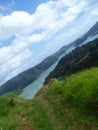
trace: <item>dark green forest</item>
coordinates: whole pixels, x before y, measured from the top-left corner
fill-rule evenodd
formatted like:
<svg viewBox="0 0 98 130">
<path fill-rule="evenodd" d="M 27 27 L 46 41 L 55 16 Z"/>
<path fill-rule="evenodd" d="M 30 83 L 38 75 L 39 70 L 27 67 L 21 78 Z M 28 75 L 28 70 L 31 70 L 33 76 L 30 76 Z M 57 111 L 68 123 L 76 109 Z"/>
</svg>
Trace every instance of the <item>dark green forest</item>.
<svg viewBox="0 0 98 130">
<path fill-rule="evenodd" d="M 56 67 L 49 75 L 46 79 L 44 83 L 45 84 L 46 84 L 51 80 L 49 79 L 56 78 L 61 79 L 66 77 L 70 75 L 71 74 L 75 73 L 81 70 L 83 70 L 89 68 L 93 66 L 98 66 L 98 39 L 95 39 L 95 40 L 88 43 L 87 44 L 80 47 L 78 47 L 74 50 L 68 54 L 66 55 L 61 59 Z"/>
</svg>

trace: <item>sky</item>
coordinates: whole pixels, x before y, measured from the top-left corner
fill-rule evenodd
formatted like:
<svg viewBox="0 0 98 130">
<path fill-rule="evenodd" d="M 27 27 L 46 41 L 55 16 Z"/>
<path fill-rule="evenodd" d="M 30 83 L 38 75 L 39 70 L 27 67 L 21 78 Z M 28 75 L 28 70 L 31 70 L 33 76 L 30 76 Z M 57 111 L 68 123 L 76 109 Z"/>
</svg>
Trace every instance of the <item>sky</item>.
<svg viewBox="0 0 98 130">
<path fill-rule="evenodd" d="M 61 47 L 70 43 L 74 40 L 81 36 L 91 28 L 98 20 L 98 0 L 0 0 L 0 85 L 4 83 L 21 72 L 29 68 L 34 66 L 39 63 L 46 57 L 54 53 L 61 48 Z"/>
</svg>

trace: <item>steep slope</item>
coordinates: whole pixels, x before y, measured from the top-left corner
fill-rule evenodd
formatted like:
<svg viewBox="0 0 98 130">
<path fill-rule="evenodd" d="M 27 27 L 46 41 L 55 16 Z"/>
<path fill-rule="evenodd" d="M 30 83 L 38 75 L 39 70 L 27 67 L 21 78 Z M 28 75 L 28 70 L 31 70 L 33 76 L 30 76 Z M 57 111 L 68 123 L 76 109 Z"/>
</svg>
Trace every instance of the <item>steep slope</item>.
<svg viewBox="0 0 98 130">
<path fill-rule="evenodd" d="M 98 21 L 83 37 L 76 40 L 70 44 L 61 48 L 59 51 L 52 55 L 48 57 L 43 61 L 39 64 L 34 67 L 27 70 L 21 73 L 15 77 L 8 81 L 4 84 L 1 86 L 0 87 L 0 95 L 8 92 L 13 92 L 13 91 L 17 93 L 20 93 L 24 87 L 25 88 L 28 85 L 36 80 L 40 75 L 40 74 L 46 70 L 58 60 L 60 56 L 64 54 L 67 50 L 73 46 L 77 47 L 77 46 L 81 45 L 84 41 L 88 39 L 89 36 L 92 36 L 96 34 L 98 30 Z"/>
<path fill-rule="evenodd" d="M 92 69 L 81 72 L 76 74 L 69 77 L 65 80 L 61 82 L 57 81 L 58 80 L 53 80 L 39 92 L 33 100 L 25 100 L 14 95 L 5 95 L 0 97 L 0 128 L 3 130 L 80 130 L 98 130 L 98 78 L 98 68 L 92 68 Z"/>
<path fill-rule="evenodd" d="M 45 83 L 46 85 L 48 81 L 49 82 L 50 79 L 55 78 L 62 78 L 78 71 L 82 70 L 86 68 L 89 68 L 93 66 L 98 66 L 98 39 L 93 40 L 95 41 L 90 42 L 87 44 L 77 48 L 71 52 L 67 55 L 66 55 L 61 59 L 56 67 L 48 76 L 45 81 Z"/>
</svg>

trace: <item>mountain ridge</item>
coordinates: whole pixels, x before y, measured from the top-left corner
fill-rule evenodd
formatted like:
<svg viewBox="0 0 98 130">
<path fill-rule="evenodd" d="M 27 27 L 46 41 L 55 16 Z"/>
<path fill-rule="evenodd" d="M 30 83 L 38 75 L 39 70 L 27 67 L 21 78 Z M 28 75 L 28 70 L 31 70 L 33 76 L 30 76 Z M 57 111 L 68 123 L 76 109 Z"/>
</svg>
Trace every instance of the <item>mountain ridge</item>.
<svg viewBox="0 0 98 130">
<path fill-rule="evenodd" d="M 64 53 L 65 53 L 65 51 L 73 45 L 71 44 L 69 45 L 67 45 L 61 48 L 59 51 L 52 55 L 47 57 L 48 58 L 46 58 L 40 63 L 34 67 L 27 70 L 21 73 L 8 81 L 2 85 L 1 84 L 0 91 L 0 95 L 5 94 L 3 93 L 11 92 L 15 90 L 16 91 L 19 89 L 21 92 L 21 89 L 25 88 L 25 87 L 34 81 L 41 73 L 47 69 L 58 60 L 59 57 Z"/>
<path fill-rule="evenodd" d="M 78 46 L 82 44 L 82 42 L 86 40 L 88 36 L 90 36 L 96 32 L 97 29 L 98 31 L 98 21 L 82 38 L 79 38 L 71 43 L 67 45 L 62 47 L 59 51 L 54 54 L 50 56 L 49 56 L 40 63 L 34 67 L 27 70 L 21 73 L 8 81 L 2 85 L 0 87 L 0 94 L 3 94 L 8 92 L 17 91 L 15 92 L 19 91 L 19 92 L 24 88 L 35 80 L 41 73 L 47 69 L 54 63 L 58 60 L 60 56 L 66 52 L 67 50 L 68 49 L 73 46 L 77 47 Z"/>
</svg>

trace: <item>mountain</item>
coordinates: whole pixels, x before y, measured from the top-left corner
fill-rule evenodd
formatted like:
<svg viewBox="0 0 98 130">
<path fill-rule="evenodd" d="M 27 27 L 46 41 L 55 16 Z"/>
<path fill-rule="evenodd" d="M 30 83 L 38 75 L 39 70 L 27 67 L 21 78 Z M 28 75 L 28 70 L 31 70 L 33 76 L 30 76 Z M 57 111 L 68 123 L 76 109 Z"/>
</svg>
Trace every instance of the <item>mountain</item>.
<svg viewBox="0 0 98 130">
<path fill-rule="evenodd" d="M 52 55 L 48 57 L 39 64 L 34 67 L 27 70 L 21 73 L 15 77 L 8 81 L 0 87 L 0 95 L 4 94 L 4 93 L 16 91 L 14 92 L 18 93 L 16 92 L 20 93 L 23 88 L 24 88 L 31 83 L 36 80 L 39 75 L 46 70 L 59 59 L 60 56 L 65 53 L 68 49 L 72 47 L 72 44 L 69 44 L 69 45 L 62 47 L 59 51 Z"/>
<path fill-rule="evenodd" d="M 97 34 L 98 34 L 98 21 L 85 35 L 75 41 L 74 42 L 76 47 L 80 45 L 80 44 L 86 40 L 87 40 L 88 37 L 89 39 L 90 35 L 92 37 Z"/>
<path fill-rule="evenodd" d="M 67 79 L 60 82 L 56 80 L 52 80 L 49 84 L 43 87 L 33 100 L 26 100 L 12 94 L 8 94 L 1 96 L 0 97 L 0 128 L 3 130 L 98 130 L 98 68 L 91 68 L 93 69 L 83 71 L 68 77 Z"/>
<path fill-rule="evenodd" d="M 49 74 L 44 83 L 45 84 L 46 84 L 51 80 L 49 79 L 56 78 L 62 79 L 64 77 L 70 76 L 69 75 L 77 72 L 78 71 L 83 70 L 89 68 L 93 66 L 98 66 L 98 39 L 96 39 L 80 47 L 78 47 L 68 54 L 63 57 L 59 62 L 55 69 Z"/>
<path fill-rule="evenodd" d="M 17 93 L 17 92 L 20 93 L 23 88 L 24 88 L 31 83 L 36 80 L 41 73 L 45 71 L 52 65 L 64 54 L 65 54 L 65 52 L 72 47 L 76 47 L 80 45 L 82 45 L 83 42 L 89 38 L 87 37 L 93 36 L 97 33 L 98 29 L 98 21 L 84 36 L 78 39 L 66 46 L 62 47 L 59 51 L 52 55 L 48 57 L 43 61 L 39 64 L 34 67 L 27 70 L 21 73 L 10 80 L 6 82 L 6 83 L 1 86 L 0 87 L 0 95 L 8 92 L 13 92 L 13 91 Z"/>
</svg>

